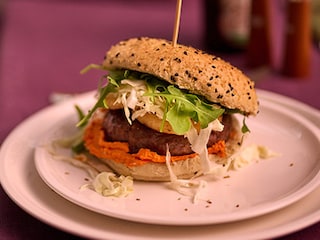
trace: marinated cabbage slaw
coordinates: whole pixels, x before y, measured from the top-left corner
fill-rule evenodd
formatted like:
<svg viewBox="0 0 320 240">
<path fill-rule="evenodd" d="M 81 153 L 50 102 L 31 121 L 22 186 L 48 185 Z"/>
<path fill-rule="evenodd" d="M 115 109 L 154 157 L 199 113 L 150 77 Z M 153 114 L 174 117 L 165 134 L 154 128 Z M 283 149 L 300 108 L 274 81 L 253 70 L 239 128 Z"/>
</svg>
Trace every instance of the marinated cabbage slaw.
<svg viewBox="0 0 320 240">
<path fill-rule="evenodd" d="M 76 107 L 80 120 L 78 124 L 79 131 L 77 135 L 71 138 L 61 139 L 53 142 L 52 146 L 48 148 L 51 154 L 54 158 L 66 161 L 76 166 L 87 170 L 92 179 L 91 183 L 81 186 L 85 188 L 89 187 L 103 196 L 124 197 L 128 196 L 133 190 L 133 181 L 132 177 L 128 176 L 117 175 L 110 170 L 99 172 L 85 163 L 78 161 L 80 157 L 88 157 L 82 153 L 85 149 L 82 142 L 82 132 L 95 110 L 101 107 L 108 108 L 113 106 L 108 106 L 108 98 L 112 100 L 112 105 L 122 105 L 129 124 L 136 119 L 143 116 L 148 113 L 156 115 L 162 122 L 160 129 L 162 131 L 165 121 L 169 122 L 173 130 L 178 134 L 183 135 L 187 138 L 191 145 L 192 150 L 199 155 L 204 175 L 208 175 L 213 176 L 218 179 L 226 176 L 227 172 L 231 170 L 237 170 L 257 161 L 279 155 L 264 146 L 254 144 L 244 147 L 242 145 L 239 151 L 230 157 L 222 164 L 211 161 L 206 147 L 211 131 L 222 131 L 224 127 L 218 119 L 224 113 L 239 113 L 244 115 L 242 130 L 243 138 L 249 132 L 249 128 L 245 125 L 245 114 L 237 110 L 226 109 L 219 105 L 207 101 L 199 96 L 191 94 L 165 82 L 151 75 L 134 71 L 124 70 L 110 72 L 102 78 L 107 80 L 107 84 L 100 88 L 98 100 L 86 116 L 80 109 Z M 207 181 L 200 179 L 194 178 L 187 180 L 177 178 L 171 168 L 170 149 L 167 148 L 166 161 L 166 165 L 169 171 L 170 177 L 169 187 L 174 190 L 183 195 L 190 196 L 193 202 L 197 202 L 201 195 L 202 191 L 206 189 Z M 72 157 L 60 155 L 56 150 L 56 146 L 70 148 L 77 154 Z M 83 70 L 82 74 L 92 68 L 96 68 L 104 70 L 102 66 L 92 64 Z M 200 130 L 195 128 L 194 123 L 200 124 Z"/>
</svg>

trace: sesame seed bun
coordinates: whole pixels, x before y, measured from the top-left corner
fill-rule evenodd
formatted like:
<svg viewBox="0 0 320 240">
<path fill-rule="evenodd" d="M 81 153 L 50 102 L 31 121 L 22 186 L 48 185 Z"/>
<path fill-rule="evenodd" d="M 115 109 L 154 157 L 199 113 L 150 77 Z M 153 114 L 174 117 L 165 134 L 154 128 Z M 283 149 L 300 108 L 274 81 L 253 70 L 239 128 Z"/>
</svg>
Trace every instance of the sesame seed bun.
<svg viewBox="0 0 320 240">
<path fill-rule="evenodd" d="M 105 60 L 103 62 L 103 66 L 110 70 L 123 69 L 127 69 L 147 73 L 153 75 L 170 83 L 178 86 L 182 89 L 186 89 L 192 93 L 203 96 L 210 101 L 221 104 L 221 105 L 230 109 L 237 109 L 248 115 L 256 115 L 258 111 L 258 101 L 253 82 L 244 74 L 240 70 L 218 57 L 206 53 L 202 51 L 189 46 L 179 45 L 173 46 L 170 41 L 161 39 L 147 38 L 133 38 L 128 40 L 120 42 L 112 47 L 106 54 Z"/>
</svg>

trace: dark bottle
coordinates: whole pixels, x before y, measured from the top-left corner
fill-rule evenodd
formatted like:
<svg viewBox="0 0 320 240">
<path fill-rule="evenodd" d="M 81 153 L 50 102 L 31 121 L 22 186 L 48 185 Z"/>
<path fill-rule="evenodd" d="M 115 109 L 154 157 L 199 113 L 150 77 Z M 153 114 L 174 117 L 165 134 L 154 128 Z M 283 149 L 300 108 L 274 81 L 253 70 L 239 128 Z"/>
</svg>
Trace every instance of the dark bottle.
<svg viewBox="0 0 320 240">
<path fill-rule="evenodd" d="M 205 38 L 205 44 L 207 49 L 209 50 L 225 52 L 236 52 L 243 51 L 246 47 L 248 41 L 249 33 L 250 10 L 250 6 L 251 0 L 204 0 Z"/>
<path fill-rule="evenodd" d="M 253 67 L 270 66 L 272 65 L 272 40 L 271 33 L 272 35 L 271 26 L 271 11 L 270 0 L 253 0 L 251 5 L 250 30 L 250 36 L 247 48 L 247 62 L 249 67 Z"/>
<path fill-rule="evenodd" d="M 284 48 L 283 71 L 285 75 L 292 77 L 298 77 L 303 78 L 308 77 L 310 73 L 311 61 L 311 0 L 287 0 L 287 16 L 285 30 L 285 43 Z"/>
</svg>

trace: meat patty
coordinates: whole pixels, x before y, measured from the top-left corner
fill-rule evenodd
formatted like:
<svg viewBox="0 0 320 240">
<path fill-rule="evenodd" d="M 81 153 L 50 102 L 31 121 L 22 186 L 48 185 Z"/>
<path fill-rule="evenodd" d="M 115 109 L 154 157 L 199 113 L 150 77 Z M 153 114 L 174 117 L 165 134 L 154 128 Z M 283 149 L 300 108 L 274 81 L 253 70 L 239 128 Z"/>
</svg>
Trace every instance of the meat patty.
<svg viewBox="0 0 320 240">
<path fill-rule="evenodd" d="M 130 153 L 134 153 L 138 152 L 140 148 L 146 148 L 158 153 L 160 155 L 166 155 L 167 145 L 168 145 L 171 155 L 184 155 L 193 153 L 188 139 L 181 135 L 169 134 L 159 132 L 149 128 L 137 121 L 133 121 L 132 125 L 129 124 L 124 114 L 123 110 L 110 110 L 106 115 L 103 123 L 103 127 L 105 134 L 106 141 L 113 141 L 128 142 Z M 220 132 L 212 131 L 207 145 L 211 146 L 220 140 L 228 140 L 230 134 L 232 121 L 230 115 L 223 115 L 222 122 L 224 126 L 224 130 Z"/>
</svg>

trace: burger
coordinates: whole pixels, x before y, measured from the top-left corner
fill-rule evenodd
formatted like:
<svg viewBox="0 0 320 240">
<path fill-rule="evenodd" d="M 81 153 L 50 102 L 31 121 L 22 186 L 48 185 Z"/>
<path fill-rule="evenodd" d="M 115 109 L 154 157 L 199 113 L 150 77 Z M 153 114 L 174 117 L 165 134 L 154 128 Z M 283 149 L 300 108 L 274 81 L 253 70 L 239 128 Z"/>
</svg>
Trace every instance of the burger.
<svg viewBox="0 0 320 240">
<path fill-rule="evenodd" d="M 107 52 L 101 65 L 89 65 L 84 71 L 93 68 L 98 68 L 107 72 L 102 78 L 107 79 L 106 84 L 100 87 L 98 100 L 85 117 L 77 125 L 84 126 L 83 143 L 86 151 L 93 157 L 86 160 L 90 165 L 106 165 L 119 175 L 130 176 L 135 180 L 152 181 L 170 181 L 170 174 L 174 174 L 177 178 L 188 179 L 204 174 L 210 174 L 211 167 L 216 164 L 223 165 L 232 154 L 239 148 L 243 134 L 249 130 L 245 123 L 245 117 L 258 114 L 258 101 L 253 82 L 238 69 L 220 58 L 209 54 L 195 48 L 178 44 L 174 45 L 168 40 L 143 37 L 122 41 L 113 46 Z M 237 119 L 235 113 L 243 115 L 242 127 Z"/>
</svg>

